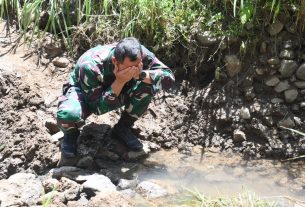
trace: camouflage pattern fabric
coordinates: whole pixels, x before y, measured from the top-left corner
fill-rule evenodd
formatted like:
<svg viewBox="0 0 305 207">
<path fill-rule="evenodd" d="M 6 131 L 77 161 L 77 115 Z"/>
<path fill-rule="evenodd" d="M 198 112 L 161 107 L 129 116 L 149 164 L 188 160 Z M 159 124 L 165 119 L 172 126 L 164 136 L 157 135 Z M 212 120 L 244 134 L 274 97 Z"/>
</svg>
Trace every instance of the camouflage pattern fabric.
<svg viewBox="0 0 305 207">
<path fill-rule="evenodd" d="M 127 113 L 134 118 L 139 118 L 145 112 L 155 93 L 163 89 L 169 89 L 175 81 L 172 71 L 160 61 L 149 50 L 142 46 L 143 56 L 142 54 L 143 70 L 150 70 L 150 76 L 152 80 L 152 84 L 148 84 L 136 80 L 132 80 L 125 84 L 119 96 L 113 93 L 111 85 L 115 79 L 114 71 L 114 66 L 111 61 L 115 48 L 115 44 L 103 46 L 99 45 L 89 50 L 82 55 L 77 62 L 73 71 L 70 75 L 70 80 L 69 85 L 63 95 L 59 98 L 59 102 L 57 114 L 58 126 L 65 132 L 71 129 L 81 127 L 88 116 L 93 113 L 100 115 L 118 108 L 124 106 Z"/>
</svg>

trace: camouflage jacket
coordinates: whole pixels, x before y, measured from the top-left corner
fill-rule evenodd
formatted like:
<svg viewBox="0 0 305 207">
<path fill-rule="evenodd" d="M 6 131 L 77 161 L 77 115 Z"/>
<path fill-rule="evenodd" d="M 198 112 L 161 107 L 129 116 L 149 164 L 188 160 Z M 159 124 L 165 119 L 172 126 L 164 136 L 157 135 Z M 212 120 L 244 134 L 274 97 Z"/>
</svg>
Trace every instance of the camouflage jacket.
<svg viewBox="0 0 305 207">
<path fill-rule="evenodd" d="M 70 84 L 76 86 L 80 87 L 85 96 L 85 99 L 93 109 L 97 104 L 104 107 L 106 111 L 108 107 L 109 110 L 119 105 L 119 99 L 112 91 L 111 85 L 115 79 L 115 76 L 113 72 L 114 66 L 112 63 L 112 58 L 116 44 L 112 44 L 103 46 L 99 45 L 89 50 L 82 55 L 77 62 L 70 76 Z M 151 52 L 143 46 L 142 47 L 143 56 L 142 54 L 143 70 L 150 70 L 150 76 L 152 80 L 153 92 L 155 93 L 162 89 L 168 89 L 171 87 L 175 80 L 174 76 L 171 70 L 165 65 Z M 133 80 L 129 82 L 137 82 Z"/>
</svg>

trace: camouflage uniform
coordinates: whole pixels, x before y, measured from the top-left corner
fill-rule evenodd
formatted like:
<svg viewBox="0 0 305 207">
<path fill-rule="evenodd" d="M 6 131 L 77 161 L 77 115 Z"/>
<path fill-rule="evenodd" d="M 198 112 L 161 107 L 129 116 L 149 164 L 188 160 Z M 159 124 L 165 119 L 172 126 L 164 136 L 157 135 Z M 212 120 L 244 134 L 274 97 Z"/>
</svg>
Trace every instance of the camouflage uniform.
<svg viewBox="0 0 305 207">
<path fill-rule="evenodd" d="M 114 66 L 112 63 L 112 58 L 116 44 L 102 46 L 99 45 L 85 52 L 78 60 L 74 70 L 70 75 L 70 79 L 69 83 L 64 85 L 63 90 L 63 95 L 59 98 L 59 102 L 57 114 L 58 126 L 65 132 L 80 127 L 88 116 L 93 113 L 100 115 L 123 106 L 125 106 L 125 113 L 128 113 L 131 117 L 138 118 L 145 112 L 154 94 L 162 89 L 169 89 L 175 80 L 172 71 L 154 56 L 155 55 L 143 46 L 142 47 L 143 56 L 142 54 L 143 70 L 150 70 L 150 76 L 152 80 L 152 84 L 148 84 L 133 79 L 126 83 L 118 97 L 112 90 L 111 85 L 115 81 L 115 76 L 113 72 Z"/>
</svg>

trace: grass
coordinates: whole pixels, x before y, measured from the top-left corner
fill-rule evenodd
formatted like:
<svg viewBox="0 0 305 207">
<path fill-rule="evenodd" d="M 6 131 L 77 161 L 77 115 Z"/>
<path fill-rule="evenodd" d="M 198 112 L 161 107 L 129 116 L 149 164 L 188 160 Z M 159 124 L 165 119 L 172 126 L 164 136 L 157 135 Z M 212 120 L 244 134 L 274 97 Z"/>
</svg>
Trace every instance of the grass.
<svg viewBox="0 0 305 207">
<path fill-rule="evenodd" d="M 76 53 L 75 48 L 82 45 L 81 39 L 77 41 L 75 38 L 85 38 L 88 42 L 88 47 L 96 43 L 107 43 L 110 41 L 117 40 L 127 36 L 135 36 L 155 52 L 160 51 L 168 51 L 168 55 L 175 50 L 175 46 L 179 44 L 187 48 L 190 45 L 196 31 L 208 31 L 217 36 L 237 36 L 245 33 L 245 24 L 250 23 L 259 28 L 267 21 L 274 21 L 281 12 L 286 13 L 293 17 L 300 30 L 303 30 L 305 26 L 305 1 L 301 0 L 289 0 L 284 2 L 281 0 L 234 0 L 230 1 L 204 0 L 101 0 L 77 0 L 73 1 L 63 0 L 64 1 L 52 0 L 47 1 L 39 0 L 0 0 L 0 16 L 6 19 L 9 24 L 16 24 L 24 38 L 24 40 L 30 44 L 34 38 L 43 38 L 47 32 L 51 32 L 55 38 L 62 38 L 70 53 Z M 95 31 L 88 34 L 87 27 L 91 24 L 95 24 Z M 41 24 L 41 15 L 47 11 L 45 24 Z M 31 36 L 25 35 L 31 30 Z"/>
<path fill-rule="evenodd" d="M 0 153 L 3 149 L 4 151 L 5 145 L 4 144 L 0 144 Z"/>
<path fill-rule="evenodd" d="M 223 196 L 215 197 L 208 197 L 195 190 L 187 190 L 188 193 L 185 199 L 184 199 L 177 205 L 175 206 L 185 207 L 183 206 L 194 207 L 272 207 L 277 206 L 275 202 L 268 201 L 260 198 L 253 193 L 251 192 L 245 192 L 233 197 L 221 197 Z"/>
</svg>

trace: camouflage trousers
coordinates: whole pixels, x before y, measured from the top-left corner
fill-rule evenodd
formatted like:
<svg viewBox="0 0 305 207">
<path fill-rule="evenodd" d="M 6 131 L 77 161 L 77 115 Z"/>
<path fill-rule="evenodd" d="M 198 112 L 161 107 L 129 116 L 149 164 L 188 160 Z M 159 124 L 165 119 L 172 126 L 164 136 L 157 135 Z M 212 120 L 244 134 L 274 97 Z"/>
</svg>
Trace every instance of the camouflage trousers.
<svg viewBox="0 0 305 207">
<path fill-rule="evenodd" d="M 116 109 L 124 106 L 124 112 L 136 119 L 138 118 L 147 110 L 148 106 L 152 99 L 154 94 L 153 91 L 153 86 L 142 82 L 137 81 L 133 81 L 131 85 L 129 81 L 129 83 L 124 86 L 118 98 L 119 98 L 120 105 L 111 107 L 107 107 L 104 111 L 99 109 L 97 110 L 98 107 L 96 102 L 92 102 L 86 101 L 86 98 L 79 87 L 75 86 L 69 86 L 68 88 L 59 99 L 57 115 L 57 119 L 58 127 L 65 133 L 80 127 L 84 125 L 87 118 L 93 113 L 99 115 L 103 114 Z"/>
</svg>

